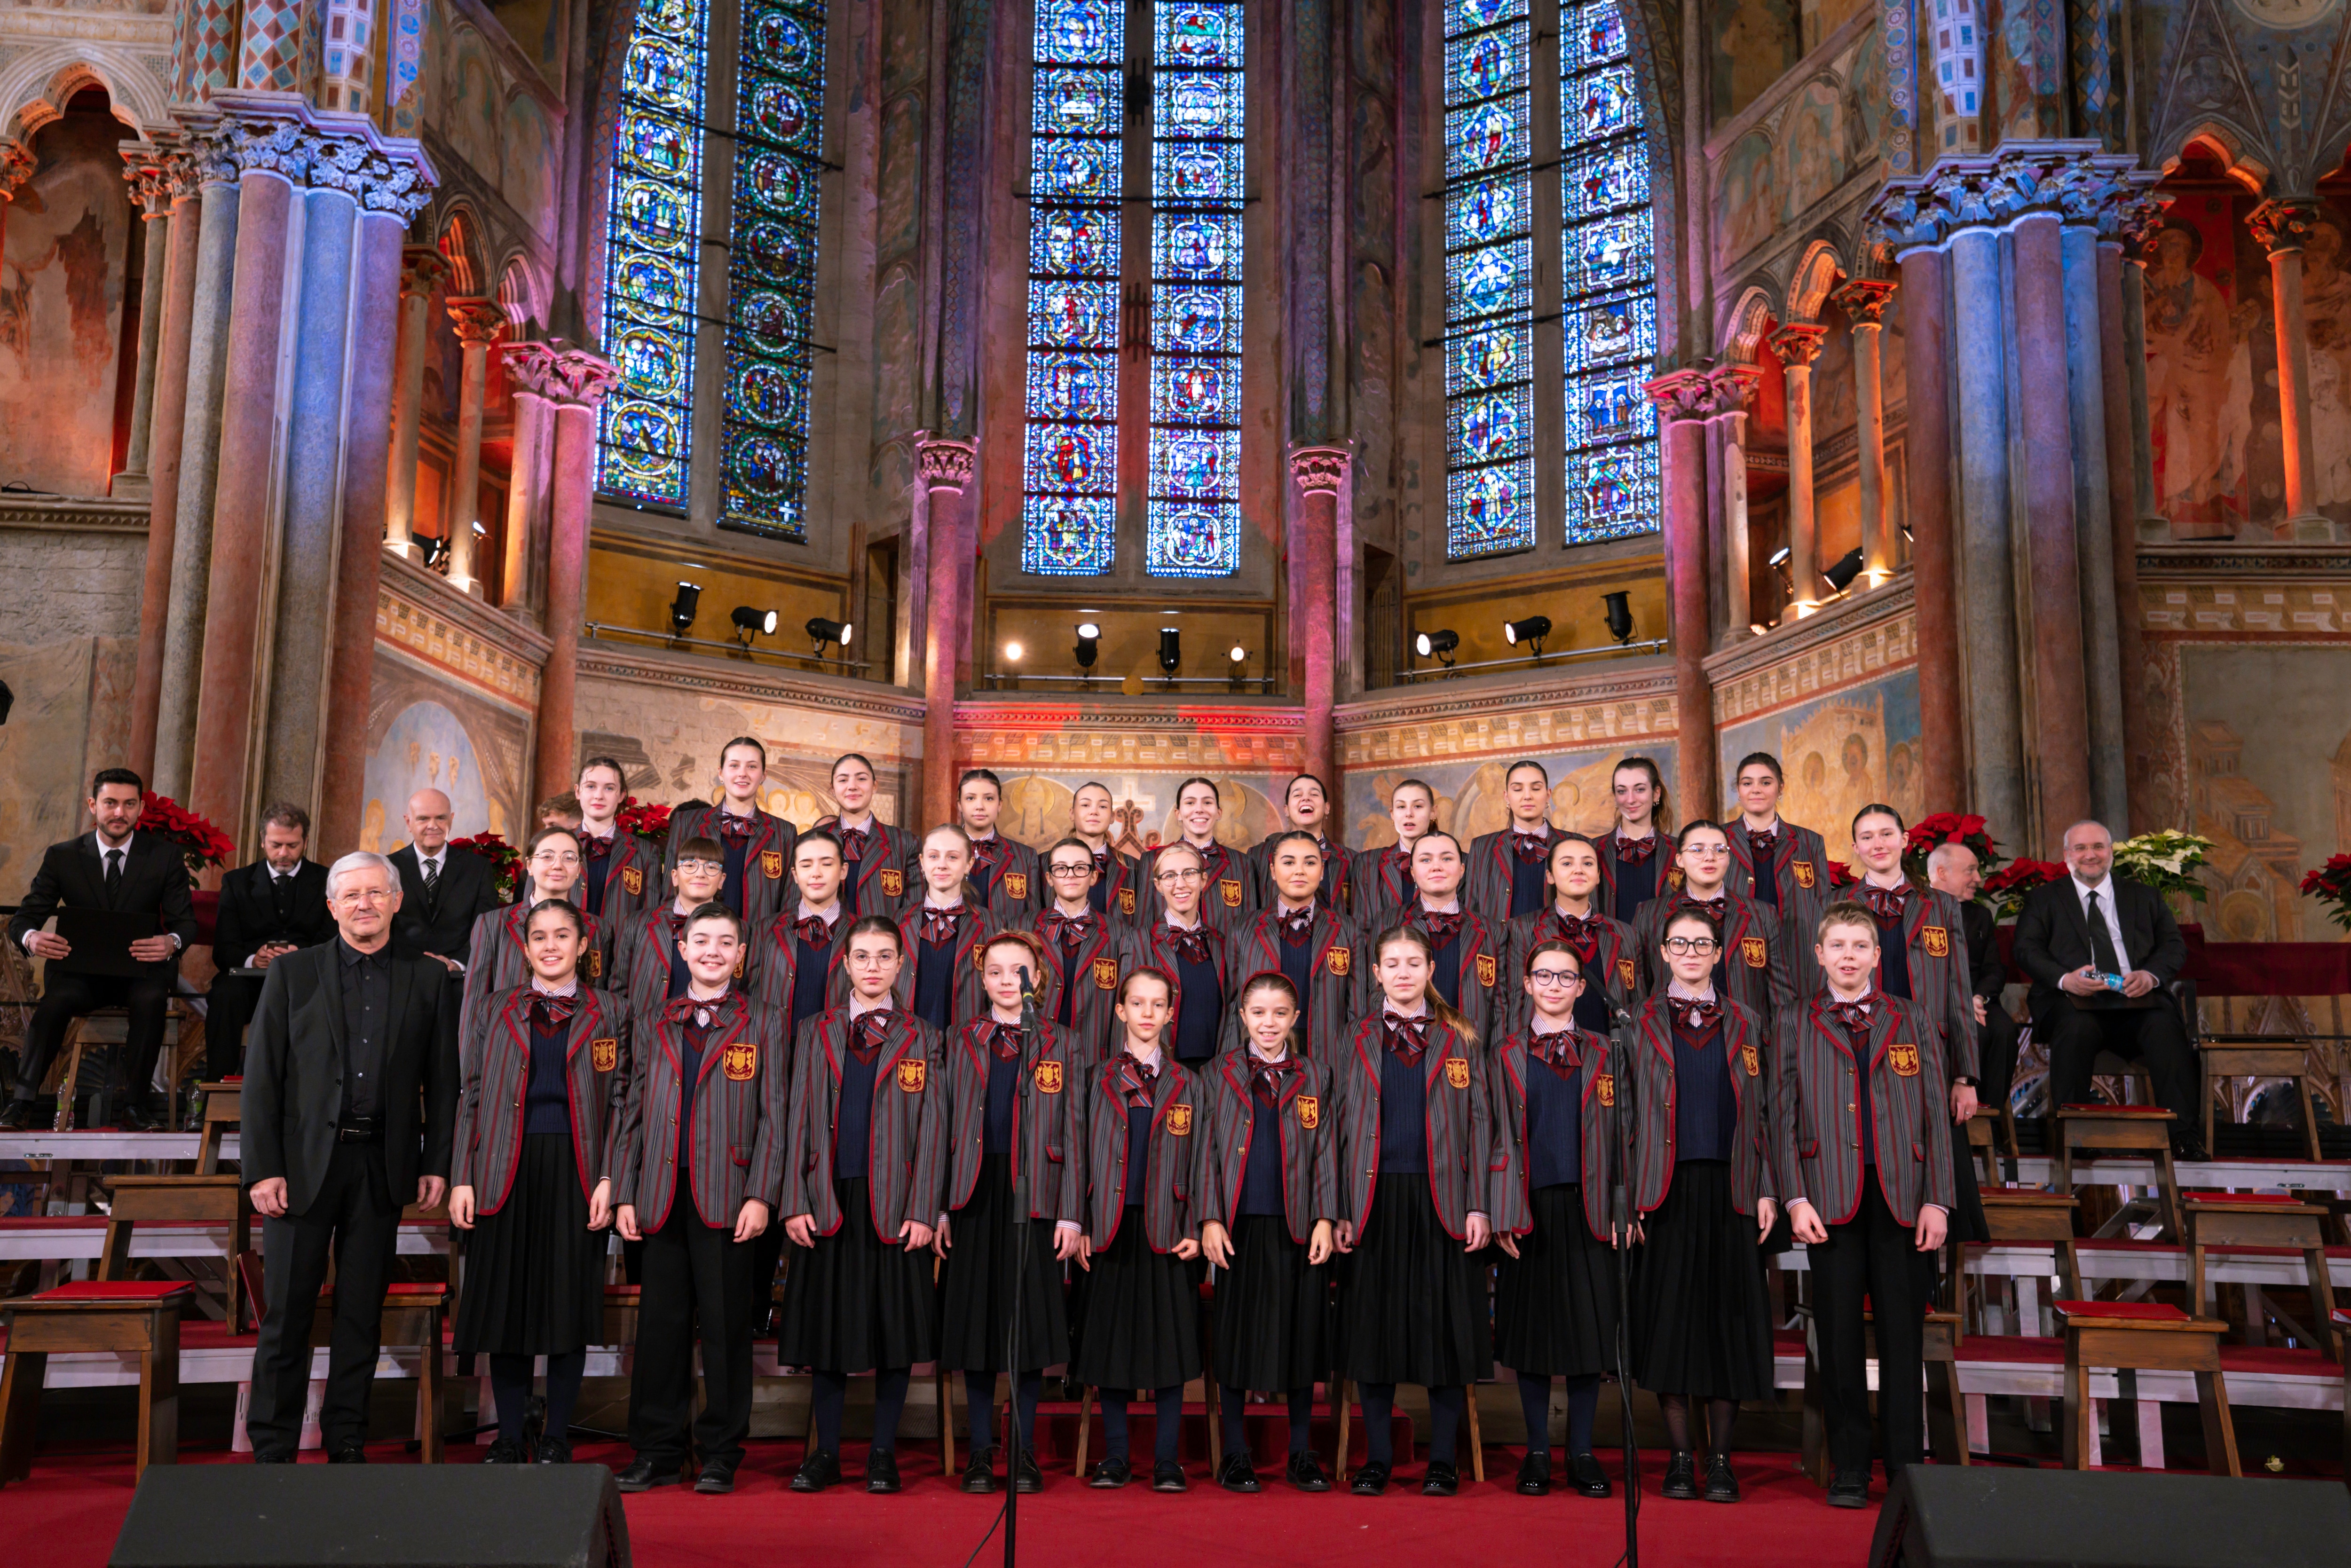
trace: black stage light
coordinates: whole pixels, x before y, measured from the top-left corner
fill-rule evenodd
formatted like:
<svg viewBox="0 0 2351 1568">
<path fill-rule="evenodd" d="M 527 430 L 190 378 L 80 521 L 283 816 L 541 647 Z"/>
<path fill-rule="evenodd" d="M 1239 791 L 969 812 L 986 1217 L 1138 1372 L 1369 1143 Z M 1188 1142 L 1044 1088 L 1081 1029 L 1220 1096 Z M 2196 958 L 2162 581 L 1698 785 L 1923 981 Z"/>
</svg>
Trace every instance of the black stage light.
<svg viewBox="0 0 2351 1568">
<path fill-rule="evenodd" d="M 1075 629 L 1077 641 L 1073 649 L 1073 658 L 1080 668 L 1089 670 L 1093 667 L 1098 658 L 1101 632 L 1099 624 L 1092 622 L 1079 622 Z"/>
<path fill-rule="evenodd" d="M 1163 627 L 1160 632 L 1158 661 L 1164 674 L 1171 676 L 1181 667 L 1180 631 L 1174 627 Z"/>
<path fill-rule="evenodd" d="M 1862 549 L 1855 547 L 1823 571 L 1822 575 L 1834 593 L 1843 593 L 1861 573 L 1864 558 Z"/>
<path fill-rule="evenodd" d="M 670 615 L 674 635 L 682 637 L 693 626 L 697 612 L 701 586 L 680 580 L 670 610 Z"/>
<path fill-rule="evenodd" d="M 763 634 L 772 635 L 777 628 L 778 613 L 773 609 L 763 610 L 749 606 L 736 606 L 731 613 L 731 622 L 737 629 L 738 643 L 747 647 L 753 636 Z"/>
<path fill-rule="evenodd" d="M 1629 643 L 1635 628 L 1629 604 L 1629 591 L 1619 591 L 1604 594 L 1605 623 L 1608 631 L 1620 644 Z"/>
<path fill-rule="evenodd" d="M 1547 616 L 1536 615 L 1506 623 L 1504 628 L 1506 642 L 1514 647 L 1522 644 L 1529 645 L 1534 657 L 1541 656 L 1543 641 L 1552 631 L 1552 623 Z"/>
<path fill-rule="evenodd" d="M 852 640 L 852 625 L 849 622 L 836 622 L 820 617 L 811 617 L 804 624 L 804 630 L 812 641 L 816 653 L 820 656 L 827 644 L 837 644 L 845 651 Z"/>
</svg>

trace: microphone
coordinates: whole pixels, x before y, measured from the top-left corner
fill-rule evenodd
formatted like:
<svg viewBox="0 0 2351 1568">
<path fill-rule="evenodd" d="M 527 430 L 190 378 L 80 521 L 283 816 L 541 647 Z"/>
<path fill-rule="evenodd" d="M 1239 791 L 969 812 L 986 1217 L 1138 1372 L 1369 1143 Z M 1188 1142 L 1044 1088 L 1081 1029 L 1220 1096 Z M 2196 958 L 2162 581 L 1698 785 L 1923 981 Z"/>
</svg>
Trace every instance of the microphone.
<svg viewBox="0 0 2351 1568">
<path fill-rule="evenodd" d="M 1037 1021 L 1037 1008 L 1038 995 L 1031 972 L 1025 964 L 1018 969 L 1021 1004 L 1023 1029 L 1033 1029 Z"/>
</svg>

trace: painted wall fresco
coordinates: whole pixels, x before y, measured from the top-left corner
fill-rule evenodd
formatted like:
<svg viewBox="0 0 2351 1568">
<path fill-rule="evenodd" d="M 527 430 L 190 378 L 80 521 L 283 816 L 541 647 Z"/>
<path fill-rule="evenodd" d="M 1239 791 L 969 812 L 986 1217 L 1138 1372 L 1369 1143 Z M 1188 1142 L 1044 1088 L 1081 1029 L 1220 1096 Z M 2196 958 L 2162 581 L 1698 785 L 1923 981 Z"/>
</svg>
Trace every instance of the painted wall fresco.
<svg viewBox="0 0 2351 1568">
<path fill-rule="evenodd" d="M 1863 29 L 1819 71 L 1801 82 L 1777 86 L 1771 106 L 1756 124 L 1724 151 L 1713 167 L 1715 263 L 1718 272 L 1730 270 L 1778 235 L 1798 228 L 1823 200 L 1856 174 L 1882 175 L 1887 118 L 1883 49 L 1875 25 Z M 1718 54 L 1716 78 L 1719 118 L 1726 68 Z M 1791 60 L 1771 66 L 1767 86 L 1781 76 Z"/>
<path fill-rule="evenodd" d="M 1948 804 L 1925 802 L 1921 795 L 1918 767 L 1919 712 L 1916 666 L 1723 727 L 1718 736 L 1722 775 L 1729 779 L 1740 757 L 1758 750 L 1779 756 L 1786 775 L 1782 816 L 1822 831 L 1832 859 L 1853 862 L 1850 824 L 1855 812 L 1873 802 L 1891 804 L 1909 821 Z M 2009 853 L 2019 852 L 1994 825 Z"/>
<path fill-rule="evenodd" d="M 1713 43 L 1712 74 L 1715 119 L 1719 120 L 1736 114 L 1756 99 L 1801 57 L 1799 13 L 1792 0 L 1735 0 L 1717 10 Z"/>
<path fill-rule="evenodd" d="M 1349 771 L 1343 787 L 1348 842 L 1357 847 L 1381 847 L 1397 841 L 1385 805 L 1395 785 L 1406 778 L 1420 778 L 1437 792 L 1437 826 L 1465 841 L 1505 827 L 1509 816 L 1502 788 L 1513 757 L 1498 756 L 1476 761 L 1432 763 Z M 1616 763 L 1628 754 L 1648 755 L 1670 781 L 1675 771 L 1675 744 L 1662 737 L 1657 743 L 1567 752 L 1532 752 L 1528 755 L 1543 764 L 1552 781 L 1552 823 L 1562 829 L 1594 833 L 1606 831 L 1615 820 L 1609 783 Z"/>
<path fill-rule="evenodd" d="M 2202 916 L 2215 940 L 2332 940 L 2341 936 L 2316 903 L 2302 899 L 2295 889 L 2305 871 L 2351 848 L 2351 715 L 2342 697 L 2351 687 L 2351 647 L 2186 645 L 2179 650 L 2180 701 L 2189 776 L 2189 827 L 2215 841 L 2207 877 L 2214 891 Z"/>
<path fill-rule="evenodd" d="M 450 795 L 454 810 L 453 832 L 459 837 L 491 831 L 517 842 L 528 830 L 528 722 L 523 714 L 454 685 L 379 641 L 376 652 L 360 848 L 386 853 L 406 841 L 401 821 L 410 794 L 430 787 Z"/>
</svg>

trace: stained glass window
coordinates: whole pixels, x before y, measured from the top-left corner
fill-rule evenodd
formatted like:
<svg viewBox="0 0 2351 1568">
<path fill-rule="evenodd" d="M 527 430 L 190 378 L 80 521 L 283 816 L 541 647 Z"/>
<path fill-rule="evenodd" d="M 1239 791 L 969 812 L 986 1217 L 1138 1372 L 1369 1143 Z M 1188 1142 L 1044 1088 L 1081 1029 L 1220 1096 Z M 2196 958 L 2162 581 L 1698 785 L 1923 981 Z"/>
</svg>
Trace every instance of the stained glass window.
<svg viewBox="0 0 2351 1568">
<path fill-rule="evenodd" d="M 1228 576 L 1238 567 L 1238 481 L 1243 241 L 1245 94 L 1242 5 L 1236 0 L 1156 0 L 1154 16 L 1152 284 L 1149 479 L 1146 570 L 1155 576 Z"/>
<path fill-rule="evenodd" d="M 1566 458 L 1565 542 L 1571 546 L 1654 531 L 1659 527 L 1659 479 L 1656 409 L 1643 390 L 1657 350 L 1648 158 L 1635 70 L 1618 0 L 1570 0 L 1562 12 L 1562 255 Z"/>
<path fill-rule="evenodd" d="M 707 0 L 641 0 L 622 71 L 608 220 L 605 345 L 622 374 L 601 412 L 599 487 L 640 501 L 683 507 L 688 501 L 692 385 L 702 180 L 701 124 L 704 110 Z"/>
<path fill-rule="evenodd" d="M 805 543 L 813 304 L 820 200 L 824 7 L 814 0 L 744 0 L 724 387 L 725 421 L 719 458 L 724 486 L 720 526 Z"/>
<path fill-rule="evenodd" d="M 1532 427 L 1532 250 L 1531 186 L 1531 27 L 1527 0 L 1448 0 L 1445 13 L 1445 130 L 1446 400 L 1447 455 L 1447 558 L 1459 560 L 1525 549 L 1536 542 Z"/>
<path fill-rule="evenodd" d="M 1045 575 L 1096 575 L 1112 568 L 1115 541 L 1120 299 L 1123 16 L 1117 0 L 1038 0 L 1035 15 L 1024 512 L 1022 570 Z"/>
</svg>

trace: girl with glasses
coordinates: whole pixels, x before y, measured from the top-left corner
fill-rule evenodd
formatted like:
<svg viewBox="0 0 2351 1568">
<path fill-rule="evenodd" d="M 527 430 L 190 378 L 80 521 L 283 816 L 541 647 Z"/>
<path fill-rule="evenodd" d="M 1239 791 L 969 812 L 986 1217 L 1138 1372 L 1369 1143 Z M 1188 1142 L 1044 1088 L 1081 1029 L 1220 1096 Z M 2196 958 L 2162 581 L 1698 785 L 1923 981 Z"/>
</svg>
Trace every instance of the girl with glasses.
<svg viewBox="0 0 2351 1568">
<path fill-rule="evenodd" d="M 1122 974 L 1147 967 L 1165 975 L 1171 982 L 1173 1015 L 1167 1028 L 1167 1041 L 1176 1061 L 1200 1067 L 1216 1055 L 1229 974 L 1230 936 L 1205 913 L 1206 891 L 1212 868 L 1190 842 L 1183 841 L 1160 847 L 1142 863 L 1159 901 L 1151 923 L 1124 936 Z"/>
</svg>

